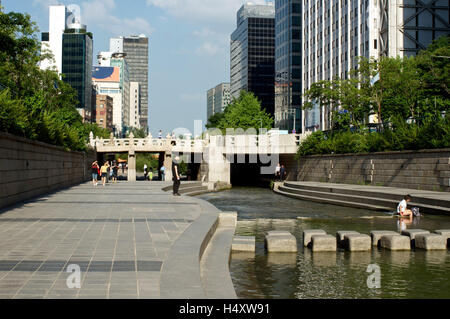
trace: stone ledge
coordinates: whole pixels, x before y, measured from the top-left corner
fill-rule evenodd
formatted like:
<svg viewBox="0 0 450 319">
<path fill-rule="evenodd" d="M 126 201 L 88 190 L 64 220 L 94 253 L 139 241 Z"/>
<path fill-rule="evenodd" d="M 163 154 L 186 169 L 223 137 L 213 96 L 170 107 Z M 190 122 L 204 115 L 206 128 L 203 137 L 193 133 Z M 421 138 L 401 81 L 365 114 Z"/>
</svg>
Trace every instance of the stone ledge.
<svg viewBox="0 0 450 319">
<path fill-rule="evenodd" d="M 333 252 L 337 251 L 337 241 L 335 237 L 330 235 L 313 235 L 312 238 L 312 251 L 315 252 Z"/>
<path fill-rule="evenodd" d="M 370 232 L 372 240 L 372 245 L 374 246 L 378 246 L 380 245 L 380 241 L 382 237 L 382 236 L 389 235 L 398 235 L 398 233 L 393 231 L 387 231 L 381 230 L 383 231 L 372 231 Z"/>
<path fill-rule="evenodd" d="M 235 252 L 255 252 L 256 248 L 255 250 L 256 241 L 255 237 L 249 236 L 235 236 L 233 239 L 232 247 L 232 251 Z"/>
<path fill-rule="evenodd" d="M 312 244 L 311 240 L 313 235 L 326 235 L 326 232 L 323 230 L 315 229 L 317 230 L 304 230 L 303 233 L 303 243 L 304 247 L 307 247 L 311 245 Z"/>
<path fill-rule="evenodd" d="M 400 235 L 385 235 L 381 237 L 380 244 L 382 248 L 386 248 L 386 249 L 394 251 L 401 250 L 411 250 L 411 242 L 409 237 Z"/>
<path fill-rule="evenodd" d="M 288 232 L 280 231 L 270 231 L 265 238 L 265 244 L 266 250 L 270 253 L 296 253 L 298 250 L 296 237 Z"/>
<path fill-rule="evenodd" d="M 447 242 L 446 237 L 436 234 L 420 234 L 415 237 L 415 244 L 416 248 L 418 248 L 426 250 L 445 250 L 447 246 Z"/>
</svg>

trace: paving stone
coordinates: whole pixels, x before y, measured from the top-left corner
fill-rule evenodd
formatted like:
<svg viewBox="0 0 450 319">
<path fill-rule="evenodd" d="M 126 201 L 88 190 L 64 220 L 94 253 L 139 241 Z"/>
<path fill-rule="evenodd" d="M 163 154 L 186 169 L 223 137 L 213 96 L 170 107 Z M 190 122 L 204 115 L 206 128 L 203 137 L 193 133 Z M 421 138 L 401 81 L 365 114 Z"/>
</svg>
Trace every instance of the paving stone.
<svg viewBox="0 0 450 319">
<path fill-rule="evenodd" d="M 443 236 L 446 238 L 447 246 L 450 247 L 450 230 L 436 230 L 435 233 Z"/>
<path fill-rule="evenodd" d="M 294 236 L 288 232 L 283 233 L 277 232 L 269 232 L 265 239 L 265 246 L 268 252 L 291 252 L 293 253 L 298 251 L 297 242 L 295 236 Z"/>
<path fill-rule="evenodd" d="M 372 241 L 370 236 L 362 234 L 346 234 L 344 237 L 345 246 L 347 250 L 352 252 L 359 251 L 367 251 L 371 250 L 372 246 Z"/>
<path fill-rule="evenodd" d="M 345 241 L 344 243 L 345 235 L 355 234 L 359 234 L 359 232 L 353 231 L 338 231 L 336 235 L 337 242 L 338 246 L 343 247 L 345 247 Z"/>
<path fill-rule="evenodd" d="M 311 240 L 311 247 L 313 252 L 329 252 L 336 251 L 337 249 L 337 241 L 335 237 L 330 235 L 312 235 Z"/>
<path fill-rule="evenodd" d="M 394 251 L 401 250 L 411 250 L 411 241 L 409 237 L 408 236 L 396 235 L 385 235 L 381 237 L 380 244 L 381 247 L 390 250 Z"/>
<path fill-rule="evenodd" d="M 447 247 L 447 238 L 441 235 L 437 234 L 419 234 L 415 236 L 415 247 L 418 248 L 428 250 L 445 250 Z"/>
<path fill-rule="evenodd" d="M 380 231 L 375 230 L 370 232 L 372 240 L 372 245 L 375 246 L 379 246 L 380 244 L 381 237 L 385 235 L 398 235 L 398 233 L 393 231 L 380 230 Z"/>
<path fill-rule="evenodd" d="M 232 247 L 232 251 L 236 251 L 253 252 L 255 251 L 256 241 L 255 237 L 251 236 L 236 236 L 233 238 Z"/>
<path fill-rule="evenodd" d="M 304 247 L 307 247 L 311 245 L 311 237 L 314 235 L 326 235 L 326 233 L 324 230 L 320 230 L 316 229 L 317 230 L 304 230 L 303 233 L 303 243 Z"/>
</svg>

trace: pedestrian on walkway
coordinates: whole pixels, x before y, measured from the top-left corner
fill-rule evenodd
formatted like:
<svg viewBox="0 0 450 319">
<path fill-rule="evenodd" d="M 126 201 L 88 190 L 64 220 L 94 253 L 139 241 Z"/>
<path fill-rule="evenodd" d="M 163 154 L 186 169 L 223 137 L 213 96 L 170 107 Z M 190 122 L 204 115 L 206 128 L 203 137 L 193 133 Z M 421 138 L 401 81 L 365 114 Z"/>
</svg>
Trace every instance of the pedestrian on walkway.
<svg viewBox="0 0 450 319">
<path fill-rule="evenodd" d="M 102 181 L 102 185 L 105 186 L 106 182 L 108 177 L 107 178 L 109 164 L 107 163 L 109 162 L 105 162 L 103 166 L 102 166 L 100 170 L 101 174 Z"/>
<path fill-rule="evenodd" d="M 113 168 L 112 167 L 113 175 L 113 182 L 114 184 L 117 183 L 118 177 L 118 173 L 119 167 L 117 163 L 118 162 L 115 162 Z"/>
<path fill-rule="evenodd" d="M 281 166 L 279 162 L 275 170 L 275 179 L 278 180 L 280 179 L 280 174 Z"/>
<path fill-rule="evenodd" d="M 283 182 L 285 178 L 287 173 L 286 172 L 285 166 L 283 164 L 280 169 L 280 182 Z"/>
<path fill-rule="evenodd" d="M 109 161 L 106 162 L 107 166 L 107 174 L 106 183 L 110 183 L 109 182 L 111 178 L 111 167 Z"/>
<path fill-rule="evenodd" d="M 144 164 L 144 176 L 146 182 L 148 179 L 148 168 L 147 164 Z"/>
<path fill-rule="evenodd" d="M 161 129 L 158 134 L 158 138 L 161 139 L 162 139 L 162 136 L 163 134 Z"/>
<path fill-rule="evenodd" d="M 153 169 L 154 168 L 150 167 L 149 172 L 149 181 L 153 181 Z"/>
<path fill-rule="evenodd" d="M 95 188 L 98 184 L 98 180 L 99 166 L 97 161 L 94 161 L 92 164 L 92 174 L 93 184 Z"/>
<path fill-rule="evenodd" d="M 165 173 L 166 169 L 164 165 L 163 165 L 160 170 L 161 178 L 162 181 L 165 181 Z"/>
<path fill-rule="evenodd" d="M 179 193 L 179 188 L 181 183 L 180 172 L 180 167 L 179 165 L 180 161 L 180 157 L 178 156 L 176 156 L 172 164 L 173 186 L 173 195 L 176 196 L 181 196 Z"/>
</svg>

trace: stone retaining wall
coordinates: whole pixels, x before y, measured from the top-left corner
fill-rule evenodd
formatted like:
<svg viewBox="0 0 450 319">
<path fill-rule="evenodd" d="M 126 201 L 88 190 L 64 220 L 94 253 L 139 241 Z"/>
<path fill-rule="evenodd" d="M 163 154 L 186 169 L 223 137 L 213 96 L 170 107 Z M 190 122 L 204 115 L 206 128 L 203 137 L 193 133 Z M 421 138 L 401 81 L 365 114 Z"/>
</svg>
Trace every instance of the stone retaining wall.
<svg viewBox="0 0 450 319">
<path fill-rule="evenodd" d="M 292 157 L 282 157 L 289 173 L 288 180 L 323 182 L 353 184 L 361 184 L 377 186 L 386 186 L 435 191 L 450 191 L 450 149 L 410 151 L 349 155 L 327 155 L 302 157 L 298 162 Z"/>
<path fill-rule="evenodd" d="M 96 155 L 94 151 L 87 153 L 65 151 L 63 148 L 14 136 L 6 133 L 0 133 L 0 208 L 15 204 L 23 201 L 58 189 L 78 184 L 89 180 L 91 175 L 90 166 L 92 162 L 96 159 Z"/>
</svg>

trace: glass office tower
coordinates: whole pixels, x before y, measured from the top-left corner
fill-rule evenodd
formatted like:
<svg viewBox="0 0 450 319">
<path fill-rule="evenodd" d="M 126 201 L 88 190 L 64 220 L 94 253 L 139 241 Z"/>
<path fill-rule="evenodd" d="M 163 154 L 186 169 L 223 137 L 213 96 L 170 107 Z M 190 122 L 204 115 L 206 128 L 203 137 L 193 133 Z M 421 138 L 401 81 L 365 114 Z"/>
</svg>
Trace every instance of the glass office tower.
<svg viewBox="0 0 450 319">
<path fill-rule="evenodd" d="M 302 114 L 301 110 L 302 102 L 302 41 L 302 0 L 275 0 L 275 7 L 276 20 L 275 29 L 275 127 L 292 132 L 294 128 L 298 133 L 302 132 Z"/>
<path fill-rule="evenodd" d="M 231 84 L 231 93 L 233 97 L 239 97 L 240 90 L 245 90 L 254 93 L 257 98 L 261 101 L 262 107 L 264 109 L 273 116 L 275 103 L 274 98 L 274 86 L 275 68 L 274 64 L 275 44 L 274 24 L 275 22 L 275 9 L 272 3 L 265 5 L 256 5 L 249 3 L 242 6 L 237 14 L 237 28 L 231 36 L 230 68 Z"/>
<path fill-rule="evenodd" d="M 92 115 L 92 107 L 91 103 L 92 97 L 92 72 L 93 50 L 93 37 L 91 33 L 86 32 L 86 26 L 81 24 L 73 24 L 68 26 L 63 35 L 62 68 L 63 80 L 70 85 L 77 91 L 78 95 L 79 104 L 77 108 L 85 121 L 90 122 Z"/>
</svg>

